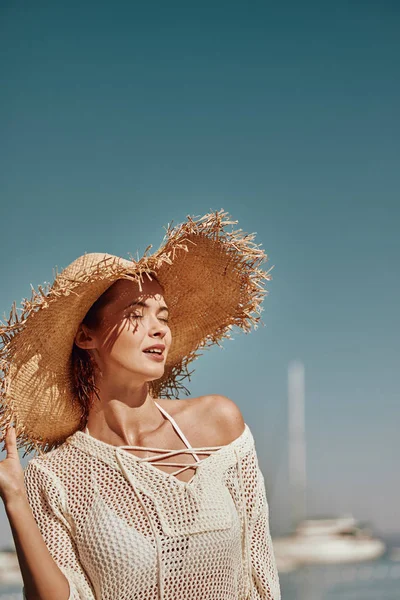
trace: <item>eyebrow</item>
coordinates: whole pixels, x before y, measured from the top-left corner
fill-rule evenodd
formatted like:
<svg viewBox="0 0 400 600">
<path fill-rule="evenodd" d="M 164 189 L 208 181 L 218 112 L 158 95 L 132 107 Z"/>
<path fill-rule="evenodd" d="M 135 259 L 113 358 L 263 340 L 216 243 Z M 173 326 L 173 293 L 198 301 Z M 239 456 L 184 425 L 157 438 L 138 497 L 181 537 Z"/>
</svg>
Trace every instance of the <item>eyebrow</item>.
<svg viewBox="0 0 400 600">
<path fill-rule="evenodd" d="M 144 302 L 140 301 L 135 301 L 133 302 L 132 302 L 125 307 L 125 309 L 134 306 L 141 306 L 147 308 L 150 306 Z M 158 312 L 165 310 L 169 312 L 168 306 L 164 305 L 160 307 L 159 306 Z"/>
</svg>

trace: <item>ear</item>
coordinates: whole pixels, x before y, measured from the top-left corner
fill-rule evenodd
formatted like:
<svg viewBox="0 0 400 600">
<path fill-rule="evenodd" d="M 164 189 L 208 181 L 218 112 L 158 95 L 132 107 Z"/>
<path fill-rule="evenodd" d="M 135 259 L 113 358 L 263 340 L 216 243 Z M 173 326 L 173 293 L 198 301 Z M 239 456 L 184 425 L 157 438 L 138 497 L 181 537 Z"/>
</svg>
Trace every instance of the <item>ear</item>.
<svg viewBox="0 0 400 600">
<path fill-rule="evenodd" d="M 91 349 L 95 347 L 95 340 L 93 335 L 88 327 L 80 322 L 80 324 L 74 339 L 75 344 L 79 347 L 83 349 Z"/>
</svg>

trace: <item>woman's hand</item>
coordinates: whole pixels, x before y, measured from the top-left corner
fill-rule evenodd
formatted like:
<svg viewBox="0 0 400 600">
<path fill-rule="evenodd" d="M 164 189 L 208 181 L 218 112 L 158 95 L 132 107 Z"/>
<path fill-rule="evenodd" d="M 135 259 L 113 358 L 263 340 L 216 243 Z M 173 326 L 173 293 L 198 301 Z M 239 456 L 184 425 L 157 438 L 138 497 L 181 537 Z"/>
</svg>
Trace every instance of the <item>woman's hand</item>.
<svg viewBox="0 0 400 600">
<path fill-rule="evenodd" d="M 6 504 L 11 502 L 16 498 L 27 495 L 24 480 L 24 471 L 21 464 L 16 443 L 16 435 L 14 427 L 10 426 L 7 430 L 5 436 L 5 448 L 7 455 L 5 459 L 0 462 L 0 495 L 5 505 Z"/>
</svg>

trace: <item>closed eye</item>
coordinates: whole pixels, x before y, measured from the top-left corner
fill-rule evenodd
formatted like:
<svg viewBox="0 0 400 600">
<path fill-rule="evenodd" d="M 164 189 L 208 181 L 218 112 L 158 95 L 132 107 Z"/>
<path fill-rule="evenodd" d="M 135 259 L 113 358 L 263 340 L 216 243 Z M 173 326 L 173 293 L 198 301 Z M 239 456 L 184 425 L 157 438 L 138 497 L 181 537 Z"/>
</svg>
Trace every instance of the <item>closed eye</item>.
<svg viewBox="0 0 400 600">
<path fill-rule="evenodd" d="M 144 315 L 136 314 L 130 313 L 132 314 L 128 315 L 128 316 L 136 319 L 144 317 L 142 316 Z M 167 318 L 163 318 L 159 317 L 159 320 L 164 322 L 167 323 L 169 322 L 169 319 Z"/>
</svg>

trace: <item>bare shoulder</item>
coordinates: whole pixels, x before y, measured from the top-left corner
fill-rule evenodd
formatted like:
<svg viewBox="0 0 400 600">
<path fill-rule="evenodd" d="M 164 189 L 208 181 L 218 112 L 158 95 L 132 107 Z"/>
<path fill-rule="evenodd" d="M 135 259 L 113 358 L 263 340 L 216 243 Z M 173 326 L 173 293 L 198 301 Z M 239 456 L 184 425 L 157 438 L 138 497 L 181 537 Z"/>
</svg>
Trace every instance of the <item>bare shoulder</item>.
<svg viewBox="0 0 400 600">
<path fill-rule="evenodd" d="M 213 428 L 217 437 L 220 441 L 219 444 L 224 445 L 230 443 L 239 437 L 243 432 L 245 428 L 245 422 L 241 411 L 235 402 L 229 398 L 225 396 L 217 394 L 210 394 L 198 398 L 202 408 L 203 414 L 206 415 L 207 421 Z"/>
<path fill-rule="evenodd" d="M 174 400 L 156 400 L 167 409 L 173 416 L 177 418 L 183 430 L 189 432 L 192 445 L 197 447 L 210 446 L 221 446 L 229 444 L 238 438 L 244 432 L 245 424 L 241 411 L 234 401 L 225 396 L 217 394 L 210 394 L 201 396 Z"/>
</svg>

